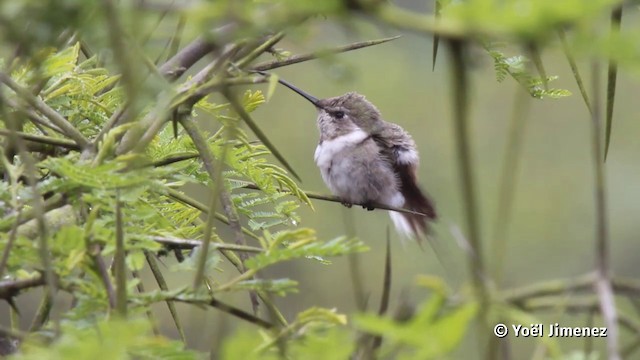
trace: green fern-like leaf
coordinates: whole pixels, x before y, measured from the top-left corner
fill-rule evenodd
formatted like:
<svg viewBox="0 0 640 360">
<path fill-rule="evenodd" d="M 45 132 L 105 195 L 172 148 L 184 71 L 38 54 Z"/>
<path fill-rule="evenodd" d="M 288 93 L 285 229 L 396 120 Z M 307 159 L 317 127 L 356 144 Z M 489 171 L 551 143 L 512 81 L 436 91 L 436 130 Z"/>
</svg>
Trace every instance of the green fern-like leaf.
<svg viewBox="0 0 640 360">
<path fill-rule="evenodd" d="M 249 269 L 258 270 L 279 262 L 300 258 L 336 256 L 365 251 L 367 248 L 365 244 L 357 239 L 349 239 L 345 237 L 340 237 L 326 242 L 318 241 L 314 232 L 308 229 L 301 229 L 292 231 L 284 231 L 276 235 L 269 250 L 267 252 L 259 254 L 248 260 L 246 264 Z M 283 243 L 284 247 L 277 246 Z"/>
</svg>

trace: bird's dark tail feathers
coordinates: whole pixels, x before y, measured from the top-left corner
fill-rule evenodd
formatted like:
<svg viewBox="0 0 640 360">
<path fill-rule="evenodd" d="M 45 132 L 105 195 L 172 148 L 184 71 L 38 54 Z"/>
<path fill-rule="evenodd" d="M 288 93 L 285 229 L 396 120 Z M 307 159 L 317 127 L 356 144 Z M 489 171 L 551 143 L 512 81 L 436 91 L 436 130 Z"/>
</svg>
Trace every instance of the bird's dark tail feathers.
<svg viewBox="0 0 640 360">
<path fill-rule="evenodd" d="M 403 208 L 424 214 L 425 216 L 420 215 L 394 212 L 390 212 L 391 218 L 399 232 L 418 240 L 430 234 L 430 230 L 429 223 L 437 219 L 435 208 L 432 202 L 422 191 L 418 186 L 415 179 L 402 179 L 403 176 L 415 176 L 410 172 L 400 172 L 401 179 L 400 180 L 401 188 L 400 190 L 405 200 Z"/>
</svg>

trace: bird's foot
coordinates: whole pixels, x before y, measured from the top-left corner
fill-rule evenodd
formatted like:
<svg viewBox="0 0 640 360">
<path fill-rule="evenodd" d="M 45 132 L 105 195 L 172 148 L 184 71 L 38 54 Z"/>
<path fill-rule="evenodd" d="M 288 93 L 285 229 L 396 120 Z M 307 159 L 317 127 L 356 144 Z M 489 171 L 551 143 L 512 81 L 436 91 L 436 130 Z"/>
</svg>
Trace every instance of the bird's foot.
<svg viewBox="0 0 640 360">
<path fill-rule="evenodd" d="M 367 210 L 368 211 L 372 211 L 376 208 L 371 204 L 367 203 L 363 205 L 362 204 L 362 208 Z"/>
<path fill-rule="evenodd" d="M 351 208 L 353 204 L 345 201 L 341 201 L 341 204 L 346 207 L 349 208 Z"/>
</svg>

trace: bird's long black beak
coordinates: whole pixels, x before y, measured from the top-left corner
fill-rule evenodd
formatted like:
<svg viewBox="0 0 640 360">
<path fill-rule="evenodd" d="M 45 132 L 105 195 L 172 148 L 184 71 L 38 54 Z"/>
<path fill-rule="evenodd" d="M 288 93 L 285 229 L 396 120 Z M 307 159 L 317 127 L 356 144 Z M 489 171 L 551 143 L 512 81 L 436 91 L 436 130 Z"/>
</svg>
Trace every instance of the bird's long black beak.
<svg viewBox="0 0 640 360">
<path fill-rule="evenodd" d="M 318 108 L 322 108 L 322 107 L 319 103 L 319 99 L 309 94 L 290 83 L 284 80 L 279 78 L 278 82 L 292 90 L 306 99 Z M 270 76 L 272 75 L 268 73 L 263 71 L 256 71 L 262 75 L 266 76 Z"/>
</svg>

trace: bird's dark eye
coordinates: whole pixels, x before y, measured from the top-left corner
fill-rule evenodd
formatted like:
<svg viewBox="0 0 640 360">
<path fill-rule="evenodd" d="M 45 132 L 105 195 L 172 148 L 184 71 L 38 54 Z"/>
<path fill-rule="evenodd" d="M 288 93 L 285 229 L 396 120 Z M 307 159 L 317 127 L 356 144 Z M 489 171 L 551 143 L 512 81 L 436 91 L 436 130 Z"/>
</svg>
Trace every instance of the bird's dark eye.
<svg viewBox="0 0 640 360">
<path fill-rule="evenodd" d="M 334 117 L 337 119 L 342 119 L 345 115 L 346 114 L 342 111 L 338 111 L 334 112 Z"/>
</svg>

